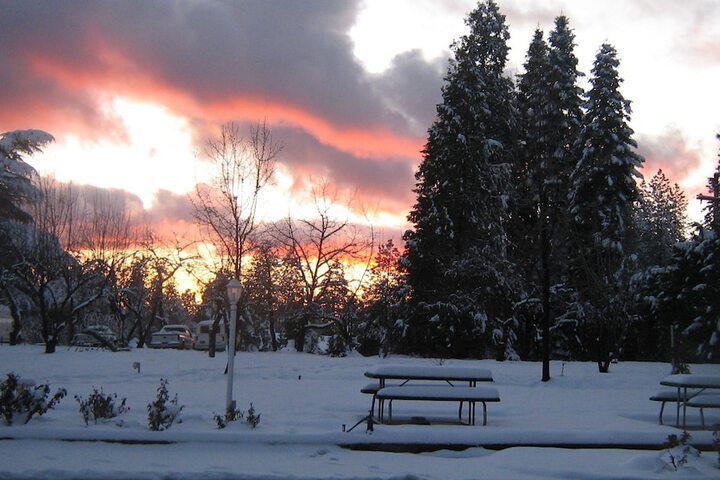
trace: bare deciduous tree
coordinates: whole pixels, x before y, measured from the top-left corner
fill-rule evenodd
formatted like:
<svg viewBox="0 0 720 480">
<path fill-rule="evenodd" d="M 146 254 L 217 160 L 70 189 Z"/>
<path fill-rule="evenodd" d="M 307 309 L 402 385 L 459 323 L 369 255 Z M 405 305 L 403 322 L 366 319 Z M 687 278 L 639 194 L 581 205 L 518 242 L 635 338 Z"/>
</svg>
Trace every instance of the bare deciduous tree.
<svg viewBox="0 0 720 480">
<path fill-rule="evenodd" d="M 254 127 L 248 139 L 243 138 L 236 123 L 222 125 L 220 136 L 207 142 L 207 156 L 215 162 L 216 172 L 209 185 L 198 184 L 194 195 L 191 199 L 196 221 L 208 234 L 218 249 L 219 256 L 223 261 L 223 268 L 237 278 L 241 277 L 243 256 L 248 253 L 256 225 L 256 217 L 260 191 L 267 185 L 275 171 L 275 160 L 281 149 L 280 145 L 274 140 L 266 124 L 259 124 Z"/>
<path fill-rule="evenodd" d="M 218 255 L 221 260 L 221 270 L 227 273 L 230 278 L 242 278 L 242 258 L 249 253 L 254 245 L 253 237 L 257 223 L 257 210 L 261 190 L 269 183 L 274 173 L 276 159 L 282 146 L 276 141 L 265 123 L 255 125 L 247 139 L 242 136 L 236 123 L 230 123 L 222 126 L 219 138 L 210 139 L 207 144 L 207 156 L 215 162 L 216 173 L 209 184 L 197 184 L 195 195 L 191 197 L 196 221 L 216 246 Z M 210 341 L 209 355 L 214 357 L 214 340 L 218 319 L 213 325 Z"/>
<path fill-rule="evenodd" d="M 355 263 L 372 254 L 372 236 L 368 238 L 362 234 L 359 228 L 348 220 L 340 220 L 333 215 L 334 196 L 330 194 L 328 184 L 324 182 L 314 190 L 317 218 L 296 220 L 289 217 L 275 225 L 272 234 L 277 242 L 287 252 L 284 263 L 295 271 L 300 283 L 303 311 L 297 323 L 295 332 L 296 348 L 302 351 L 306 329 L 310 321 L 322 319 L 325 312 L 334 310 L 325 308 L 325 304 L 336 301 L 338 281 L 345 280 L 342 263 Z M 332 321 L 338 317 L 332 316 Z"/>
</svg>

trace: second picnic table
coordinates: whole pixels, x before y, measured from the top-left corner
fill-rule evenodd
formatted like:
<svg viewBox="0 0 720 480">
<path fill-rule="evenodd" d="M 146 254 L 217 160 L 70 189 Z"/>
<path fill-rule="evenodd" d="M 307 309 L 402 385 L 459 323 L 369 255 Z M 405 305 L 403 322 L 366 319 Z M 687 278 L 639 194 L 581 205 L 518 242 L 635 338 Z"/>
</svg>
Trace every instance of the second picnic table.
<svg viewBox="0 0 720 480">
<path fill-rule="evenodd" d="M 379 419 L 382 423 L 384 416 L 384 400 L 402 399 L 411 400 L 453 400 L 460 401 L 460 409 L 459 416 L 461 416 L 463 402 L 467 401 L 469 405 L 468 423 L 474 424 L 475 410 L 475 401 L 483 403 L 483 423 L 486 424 L 486 401 L 499 401 L 499 395 L 495 389 L 477 389 L 477 382 L 494 382 L 491 371 L 486 369 L 470 367 L 425 366 L 415 365 L 400 365 L 379 365 L 365 372 L 364 376 L 377 380 L 377 384 L 371 384 L 362 389 L 363 393 L 373 393 L 373 401 L 371 407 L 371 415 L 374 411 L 375 398 L 381 399 L 378 406 Z M 466 387 L 460 388 L 455 392 L 441 392 L 436 388 L 426 390 L 404 387 L 410 381 L 442 381 L 454 387 L 453 381 L 467 383 Z M 399 380 L 399 384 L 388 388 L 386 380 Z M 397 388 L 408 388 L 402 392 Z"/>
<path fill-rule="evenodd" d="M 701 418 L 702 416 L 702 408 L 709 407 L 719 408 L 720 404 L 717 399 L 717 394 L 703 395 L 703 392 L 708 389 L 720 389 L 720 375 L 677 374 L 673 374 L 665 378 L 659 383 L 664 386 L 668 386 L 677 388 L 676 402 L 676 426 L 680 428 L 680 411 L 682 407 L 682 428 L 686 429 L 686 414 L 687 406 L 697 406 L 701 408 Z M 688 388 L 699 390 L 692 394 L 688 395 Z M 701 399 L 703 396 L 707 399 L 707 403 L 703 403 Z M 704 416 L 702 422 L 704 428 Z"/>
</svg>

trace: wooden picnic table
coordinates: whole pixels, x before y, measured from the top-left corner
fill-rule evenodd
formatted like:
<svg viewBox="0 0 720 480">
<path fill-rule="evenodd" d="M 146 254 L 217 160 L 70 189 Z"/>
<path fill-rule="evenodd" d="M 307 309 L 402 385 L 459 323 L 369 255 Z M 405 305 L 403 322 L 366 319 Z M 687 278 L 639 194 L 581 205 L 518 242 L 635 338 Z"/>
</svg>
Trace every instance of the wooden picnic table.
<svg viewBox="0 0 720 480">
<path fill-rule="evenodd" d="M 400 399 L 406 394 L 413 400 L 440 401 L 445 396 L 450 400 L 460 401 L 460 417 L 463 401 L 469 401 L 468 416 L 473 420 L 469 423 L 474 424 L 475 412 L 475 401 L 483 402 L 484 416 L 484 424 L 486 420 L 486 406 L 483 400 L 475 398 L 482 392 L 466 390 L 477 386 L 477 382 L 494 382 L 492 374 L 490 370 L 472 367 L 429 366 L 393 364 L 377 366 L 365 372 L 365 376 L 379 381 L 376 385 L 368 385 L 361 390 L 364 393 L 372 393 L 371 416 L 374 411 L 375 400 L 379 398 L 378 417 L 381 422 L 384 417 L 384 401 L 391 398 Z M 444 382 L 455 388 L 454 382 L 467 382 L 467 386 L 460 388 L 455 392 L 448 392 L 444 394 L 438 394 L 439 389 L 427 390 L 430 385 L 423 385 L 411 384 L 407 384 L 412 381 L 432 382 L 439 381 Z M 387 380 L 399 380 L 400 384 L 389 387 L 385 384 Z M 498 395 L 496 390 L 493 395 L 489 397 L 485 396 L 486 401 L 500 401 L 493 398 Z M 409 389 L 399 392 L 398 388 Z M 410 387 L 420 387 L 414 388 L 411 393 Z M 458 396 L 465 397 L 461 400 Z"/>
<path fill-rule="evenodd" d="M 688 401 L 705 391 L 707 389 L 720 389 L 720 375 L 679 374 L 675 374 L 664 378 L 660 383 L 661 385 L 673 387 L 677 388 L 676 419 L 676 426 L 680 428 L 680 409 L 682 405 L 682 426 L 684 430 L 686 426 L 686 410 Z M 688 388 L 699 390 L 688 399 Z"/>
</svg>

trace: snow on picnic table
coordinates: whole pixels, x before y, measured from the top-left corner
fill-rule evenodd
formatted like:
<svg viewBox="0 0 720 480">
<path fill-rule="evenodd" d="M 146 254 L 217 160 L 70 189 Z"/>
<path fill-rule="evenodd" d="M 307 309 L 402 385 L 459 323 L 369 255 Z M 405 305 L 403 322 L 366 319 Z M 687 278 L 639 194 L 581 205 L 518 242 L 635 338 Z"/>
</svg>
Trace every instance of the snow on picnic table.
<svg viewBox="0 0 720 480">
<path fill-rule="evenodd" d="M 367 479 L 410 478 L 434 479 L 499 478 L 720 478 L 716 454 L 707 451 L 675 473 L 666 463 L 667 452 L 611 449 L 581 449 L 518 447 L 497 451 L 473 448 L 458 452 L 446 450 L 418 455 L 347 450 L 338 444 L 413 443 L 460 445 L 504 444 L 549 445 L 554 443 L 629 444 L 660 443 L 678 429 L 658 424 L 659 405 L 648 398 L 664 388 L 658 383 L 670 373 L 668 364 L 625 362 L 612 365 L 610 374 L 598 374 L 595 363 L 552 362 L 552 381 L 540 382 L 540 363 L 446 360 L 442 366 L 490 369 L 502 402 L 488 406 L 488 426 L 429 425 L 377 425 L 369 435 L 363 423 L 350 433 L 342 433 L 367 416 L 371 397 L 359 392 L 367 382 L 364 372 L 383 364 L 435 367 L 441 363 L 432 359 L 360 357 L 335 358 L 291 352 L 236 354 L 234 394 L 239 410 L 247 411 L 251 402 L 262 418 L 256 430 L 238 422 L 218 431 L 212 416 L 224 413 L 226 353 L 209 358 L 206 352 L 138 349 L 129 352 L 79 351 L 62 347 L 53 355 L 44 354 L 41 346 L 0 346 L 0 375 L 15 371 L 20 377 L 68 390 L 68 396 L 52 411 L 26 425 L 0 426 L 0 478 L 9 478 L 273 478 L 363 478 Z M 85 426 L 73 396 L 88 397 L 94 387 L 126 399 L 131 411 L 122 416 L 123 426 L 103 424 Z M 161 378 L 167 379 L 171 398 L 176 394 L 183 408 L 182 422 L 161 433 L 147 430 L 147 404 L 154 400 Z M 394 414 L 403 417 L 421 416 L 456 420 L 456 406 L 439 402 L 396 402 Z M 693 365 L 693 373 L 718 374 L 718 365 Z M 711 443 L 711 432 L 692 432 L 693 439 Z M 718 423 L 720 416 L 717 410 L 705 412 L 707 423 Z M 674 408 L 666 407 L 665 423 L 674 423 Z M 696 409 L 690 409 L 689 422 L 700 423 Z M 140 373 L 132 366 L 140 363 Z"/>
</svg>

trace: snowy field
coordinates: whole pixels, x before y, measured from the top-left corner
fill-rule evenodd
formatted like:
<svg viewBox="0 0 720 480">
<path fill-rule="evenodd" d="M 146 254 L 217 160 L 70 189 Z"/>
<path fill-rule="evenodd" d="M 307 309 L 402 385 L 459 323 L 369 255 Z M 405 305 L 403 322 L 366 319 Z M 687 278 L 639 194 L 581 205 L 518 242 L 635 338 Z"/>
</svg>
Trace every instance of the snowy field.
<svg viewBox="0 0 720 480">
<path fill-rule="evenodd" d="M 611 449 L 613 445 L 658 445 L 678 429 L 658 425 L 659 404 L 647 398 L 661 389 L 658 382 L 671 371 L 669 365 L 657 363 L 621 363 L 612 365 L 610 374 L 600 375 L 594 363 L 552 363 L 552 381 L 540 382 L 541 367 L 538 363 L 447 360 L 444 365 L 471 365 L 492 370 L 502 402 L 488 405 L 488 426 L 430 425 L 378 425 L 368 434 L 363 423 L 350 433 L 342 433 L 367 414 L 371 398 L 358 390 L 368 382 L 362 372 L 381 363 L 435 365 L 440 362 L 428 359 L 362 357 L 334 358 L 294 353 L 237 353 L 234 395 L 239 409 L 246 410 L 251 402 L 262 418 L 256 430 L 238 422 L 218 431 L 212 416 L 224 412 L 226 384 L 224 352 L 212 359 L 202 352 L 140 349 L 129 352 L 77 351 L 61 346 L 56 354 L 44 355 L 42 346 L 0 346 L 0 375 L 14 372 L 25 379 L 67 389 L 68 395 L 57 408 L 25 425 L 0 426 L 0 478 L 176 479 L 467 479 L 480 478 L 515 479 L 631 479 L 720 478 L 717 453 L 709 451 L 689 458 L 689 462 L 676 471 L 669 463 L 667 450 Z M 88 397 L 95 386 L 126 399 L 131 410 L 122 416 L 122 427 L 111 423 L 85 426 L 74 396 Z M 161 378 L 167 379 L 170 392 L 184 407 L 180 423 L 163 432 L 152 432 L 147 429 L 147 404 L 154 400 Z M 369 444 L 523 445 L 497 450 L 476 447 L 458 451 L 446 449 L 420 454 L 349 450 L 340 444 Z M 443 403 L 396 402 L 395 415 L 456 418 L 457 406 Z M 718 365 L 692 365 L 693 373 L 720 373 Z M 712 444 L 711 432 L 692 431 L 692 440 Z M 706 412 L 707 423 L 720 423 L 718 410 Z M 570 444 L 606 447 L 573 449 L 555 447 Z M 666 423 L 674 423 L 674 408 L 667 406 Z M 688 421 L 698 424 L 698 414 L 693 410 Z M 139 374 L 132 366 L 139 361 Z"/>
</svg>

